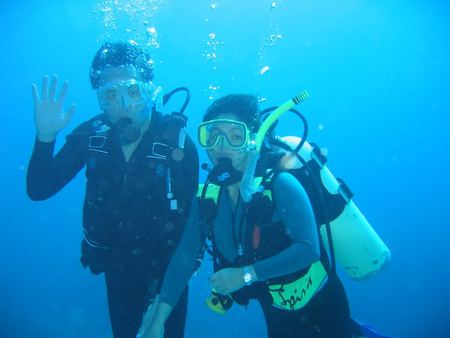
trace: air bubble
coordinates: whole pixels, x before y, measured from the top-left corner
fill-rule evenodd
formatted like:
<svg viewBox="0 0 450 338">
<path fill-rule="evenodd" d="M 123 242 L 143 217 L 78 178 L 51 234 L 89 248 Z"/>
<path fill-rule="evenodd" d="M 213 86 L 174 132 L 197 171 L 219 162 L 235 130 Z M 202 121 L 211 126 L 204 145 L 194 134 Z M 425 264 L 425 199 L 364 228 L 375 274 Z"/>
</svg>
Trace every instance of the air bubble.
<svg viewBox="0 0 450 338">
<path fill-rule="evenodd" d="M 262 67 L 260 71 L 259 72 L 260 75 L 264 75 L 266 73 L 270 70 L 270 67 L 266 65 L 267 66 Z"/>
</svg>

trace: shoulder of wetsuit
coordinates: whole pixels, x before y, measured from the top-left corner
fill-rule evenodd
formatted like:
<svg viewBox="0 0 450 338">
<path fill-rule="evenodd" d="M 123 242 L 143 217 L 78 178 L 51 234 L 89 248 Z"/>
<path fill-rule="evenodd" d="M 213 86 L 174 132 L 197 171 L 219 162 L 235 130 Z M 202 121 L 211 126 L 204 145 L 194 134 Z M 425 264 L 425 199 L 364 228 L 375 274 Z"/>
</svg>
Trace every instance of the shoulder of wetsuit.
<svg viewBox="0 0 450 338">
<path fill-rule="evenodd" d="M 190 157 L 195 158 L 197 161 L 197 167 L 198 165 L 198 151 L 196 146 L 192 138 L 187 134 L 186 133 L 185 145 L 186 155 Z"/>
<path fill-rule="evenodd" d="M 81 140 L 86 139 L 90 136 L 97 134 L 104 129 L 105 132 L 110 129 L 107 119 L 105 114 L 100 114 L 80 124 L 68 135 L 66 137 L 67 140 Z"/>
<path fill-rule="evenodd" d="M 154 119 L 159 132 L 163 138 L 173 144 L 177 144 L 179 139 L 180 132 L 185 126 L 185 124 L 181 123 L 179 119 L 177 119 L 171 114 L 163 114 L 155 110 L 151 119 Z"/>
<path fill-rule="evenodd" d="M 266 183 L 265 189 L 269 189 L 273 205 L 273 211 L 278 210 L 283 210 L 286 204 L 293 202 L 288 198 L 286 198 L 285 192 L 291 188 L 293 184 L 300 189 L 304 191 L 304 195 L 306 199 L 304 202 L 308 201 L 311 203 L 310 197 L 304 183 L 308 177 L 305 178 L 301 176 L 296 175 L 296 173 L 291 170 L 276 170 L 268 183 Z M 312 204 L 314 214 L 316 212 Z M 283 205 L 276 205 L 280 203 Z"/>
</svg>

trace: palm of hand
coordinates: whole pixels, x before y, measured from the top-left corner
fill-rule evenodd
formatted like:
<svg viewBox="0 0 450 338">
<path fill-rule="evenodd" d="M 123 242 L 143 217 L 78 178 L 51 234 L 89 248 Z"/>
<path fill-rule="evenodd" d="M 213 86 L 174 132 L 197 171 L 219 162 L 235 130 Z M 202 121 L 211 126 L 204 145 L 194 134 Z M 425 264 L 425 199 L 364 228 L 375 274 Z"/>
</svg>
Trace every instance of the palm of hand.
<svg viewBox="0 0 450 338">
<path fill-rule="evenodd" d="M 67 120 L 64 115 L 63 108 L 63 102 L 46 99 L 35 104 L 35 118 L 36 126 L 38 130 L 47 131 L 54 131 L 56 132 L 60 130 L 67 124 Z"/>
<path fill-rule="evenodd" d="M 68 88 L 68 82 L 65 82 L 57 99 L 55 98 L 58 77 L 54 75 L 51 82 L 50 89 L 48 89 L 48 77 L 44 75 L 41 94 L 39 95 L 36 83 L 32 85 L 32 90 L 34 102 L 34 119 L 38 137 L 45 141 L 51 141 L 55 138 L 57 133 L 67 125 L 70 121 L 76 108 L 76 107 L 73 103 L 66 113 L 63 111 L 65 95 L 66 95 Z"/>
</svg>

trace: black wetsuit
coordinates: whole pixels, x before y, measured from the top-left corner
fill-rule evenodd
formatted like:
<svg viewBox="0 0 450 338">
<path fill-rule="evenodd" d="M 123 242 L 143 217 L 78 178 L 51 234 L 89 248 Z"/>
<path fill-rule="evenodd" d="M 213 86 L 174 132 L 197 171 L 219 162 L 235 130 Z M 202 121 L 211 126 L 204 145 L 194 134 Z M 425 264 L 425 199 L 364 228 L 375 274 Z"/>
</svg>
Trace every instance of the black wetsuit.
<svg viewBox="0 0 450 338">
<path fill-rule="evenodd" d="M 94 274 L 105 272 L 110 316 L 114 337 L 119 338 L 135 337 L 139 328 L 150 298 L 159 292 L 162 277 L 182 234 L 191 200 L 196 192 L 198 181 L 198 155 L 192 140 L 186 136 L 184 157 L 174 160 L 172 154 L 177 145 L 175 137 L 162 137 L 162 117 L 154 112 L 149 130 L 144 133 L 140 142 L 127 163 L 116 133 L 109 125 L 104 115 L 100 115 L 80 125 L 70 134 L 61 150 L 54 157 L 54 143 L 44 143 L 36 140 L 27 175 L 27 192 L 32 200 L 43 200 L 49 198 L 71 181 L 82 168 L 86 166 L 86 192 L 83 211 L 83 225 L 85 237 L 82 243 L 82 264 L 90 268 Z M 187 290 L 185 290 L 180 303 L 168 322 L 165 337 L 183 337 L 187 305 Z"/>
</svg>

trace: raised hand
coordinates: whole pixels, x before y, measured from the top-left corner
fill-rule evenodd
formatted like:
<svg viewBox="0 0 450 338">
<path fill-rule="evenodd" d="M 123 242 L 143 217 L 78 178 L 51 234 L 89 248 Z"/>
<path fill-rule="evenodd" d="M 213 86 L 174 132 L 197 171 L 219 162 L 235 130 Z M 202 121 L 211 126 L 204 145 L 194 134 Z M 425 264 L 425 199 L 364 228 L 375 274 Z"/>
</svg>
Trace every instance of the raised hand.
<svg viewBox="0 0 450 338">
<path fill-rule="evenodd" d="M 52 142 L 55 140 L 57 133 L 65 127 L 70 121 L 76 109 L 76 105 L 72 104 L 66 112 L 64 112 L 64 101 L 69 85 L 68 81 L 65 81 L 60 92 L 58 97 L 56 99 L 56 91 L 59 77 L 53 74 L 49 89 L 48 86 L 49 79 L 46 74 L 43 78 L 41 95 L 39 95 L 37 84 L 32 84 L 32 91 L 34 103 L 34 120 L 38 139 L 43 142 Z"/>
</svg>

